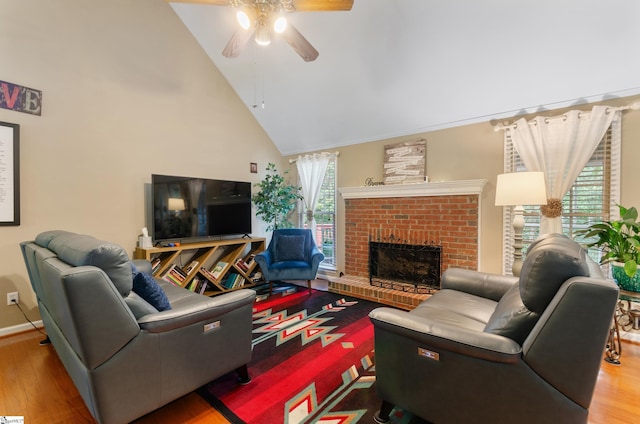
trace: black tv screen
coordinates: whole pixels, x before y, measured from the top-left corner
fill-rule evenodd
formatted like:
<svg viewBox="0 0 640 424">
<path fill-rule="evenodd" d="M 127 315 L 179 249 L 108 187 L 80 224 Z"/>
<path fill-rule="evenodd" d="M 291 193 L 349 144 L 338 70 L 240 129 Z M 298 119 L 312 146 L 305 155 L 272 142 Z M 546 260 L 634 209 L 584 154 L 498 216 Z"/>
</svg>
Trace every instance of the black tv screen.
<svg viewBox="0 0 640 424">
<path fill-rule="evenodd" d="M 251 193 L 251 183 L 247 182 L 152 174 L 153 215 L 153 228 L 152 233 L 154 241 L 193 239 L 227 235 L 239 235 L 250 234 L 252 230 Z"/>
</svg>

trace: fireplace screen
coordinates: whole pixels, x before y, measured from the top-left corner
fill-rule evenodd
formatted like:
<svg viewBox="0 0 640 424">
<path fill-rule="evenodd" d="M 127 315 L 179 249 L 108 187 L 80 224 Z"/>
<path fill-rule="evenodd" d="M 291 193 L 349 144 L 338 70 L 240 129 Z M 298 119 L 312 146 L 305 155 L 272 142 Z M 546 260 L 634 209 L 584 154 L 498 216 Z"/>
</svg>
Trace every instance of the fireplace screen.
<svg viewBox="0 0 640 424">
<path fill-rule="evenodd" d="M 416 245 L 378 242 L 370 241 L 369 246 L 369 267 L 370 283 L 381 280 L 409 283 L 415 286 L 426 286 L 439 288 L 442 246 L 434 245 Z"/>
</svg>

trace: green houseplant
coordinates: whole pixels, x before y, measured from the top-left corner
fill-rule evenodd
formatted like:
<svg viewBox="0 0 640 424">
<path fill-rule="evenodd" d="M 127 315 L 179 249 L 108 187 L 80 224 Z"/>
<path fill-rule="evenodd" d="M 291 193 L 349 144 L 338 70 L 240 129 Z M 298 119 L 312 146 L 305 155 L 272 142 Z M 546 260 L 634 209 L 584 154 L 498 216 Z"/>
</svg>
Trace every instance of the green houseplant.
<svg viewBox="0 0 640 424">
<path fill-rule="evenodd" d="M 638 222 L 638 210 L 634 207 L 628 208 L 618 205 L 621 219 L 617 220 L 606 221 L 590 225 L 587 229 L 578 230 L 574 234 L 586 241 L 585 246 L 590 247 L 597 247 L 603 250 L 603 255 L 600 264 L 611 263 L 613 277 L 622 289 L 636 291 L 640 291 L 640 275 L 637 271 L 640 260 L 640 222 Z"/>
<path fill-rule="evenodd" d="M 275 164 L 269 163 L 266 168 L 267 174 L 263 180 L 254 186 L 260 190 L 252 196 L 252 200 L 256 208 L 256 214 L 264 221 L 268 224 L 266 230 L 269 231 L 279 228 L 283 228 L 292 226 L 287 219 L 288 215 L 295 209 L 297 201 L 303 199 L 301 193 L 301 188 L 288 183 L 284 176 L 278 173 Z M 287 171 L 283 172 L 286 176 Z"/>
</svg>

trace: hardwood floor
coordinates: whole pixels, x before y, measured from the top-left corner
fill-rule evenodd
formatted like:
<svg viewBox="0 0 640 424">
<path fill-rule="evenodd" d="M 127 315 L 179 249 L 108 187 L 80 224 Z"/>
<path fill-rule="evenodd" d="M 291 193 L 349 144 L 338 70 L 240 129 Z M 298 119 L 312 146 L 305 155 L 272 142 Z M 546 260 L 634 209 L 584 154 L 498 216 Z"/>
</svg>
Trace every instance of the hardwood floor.
<svg viewBox="0 0 640 424">
<path fill-rule="evenodd" d="M 41 346 L 37 343 L 45 337 L 35 331 L 28 332 L 0 339 L 0 416 L 7 415 L 24 416 L 26 424 L 76 424 L 95 423 L 78 392 L 51 345 Z M 135 421 L 136 424 L 169 423 L 180 423 L 191 424 L 202 423 L 225 424 L 229 422 L 197 394 L 191 393 Z"/>
<path fill-rule="evenodd" d="M 51 345 L 39 346 L 38 342 L 44 337 L 36 331 L 32 331 L 0 339 L 0 415 L 16 415 L 25 417 L 25 422 L 31 424 L 77 424 L 94 422 Z M 616 366 L 603 362 L 590 410 L 589 424 L 628 424 L 640 422 L 640 344 L 623 342 L 622 365 Z M 191 393 L 150 414 L 136 420 L 135 424 L 168 423 L 209 423 L 220 424 L 229 422 L 195 393 Z"/>
</svg>

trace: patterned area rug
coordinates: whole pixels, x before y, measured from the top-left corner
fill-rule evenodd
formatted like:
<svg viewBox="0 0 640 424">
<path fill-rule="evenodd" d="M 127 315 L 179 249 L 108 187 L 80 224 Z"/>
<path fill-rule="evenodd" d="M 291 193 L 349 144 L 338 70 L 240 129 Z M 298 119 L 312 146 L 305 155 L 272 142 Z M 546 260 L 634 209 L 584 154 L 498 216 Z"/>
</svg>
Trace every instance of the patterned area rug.
<svg viewBox="0 0 640 424">
<path fill-rule="evenodd" d="M 333 293 L 314 291 L 310 295 L 306 288 L 280 286 L 272 297 L 259 296 L 262 300 L 254 306 L 253 352 L 249 370 L 252 382 L 245 386 L 238 385 L 236 373 L 231 373 L 199 389 L 198 393 L 223 414 L 232 423 L 262 424 L 297 423 L 340 423 L 373 422 L 373 416 L 381 404 L 375 393 L 375 374 L 373 348 L 373 327 L 368 317 L 369 311 L 382 305 L 362 300 L 345 298 Z M 394 409 L 392 423 L 419 423 L 410 415 Z"/>
</svg>

